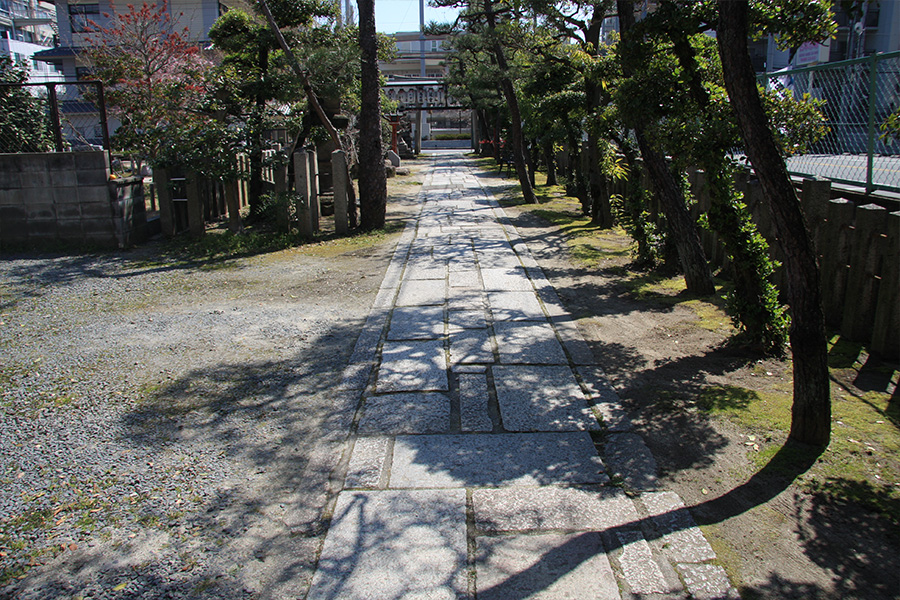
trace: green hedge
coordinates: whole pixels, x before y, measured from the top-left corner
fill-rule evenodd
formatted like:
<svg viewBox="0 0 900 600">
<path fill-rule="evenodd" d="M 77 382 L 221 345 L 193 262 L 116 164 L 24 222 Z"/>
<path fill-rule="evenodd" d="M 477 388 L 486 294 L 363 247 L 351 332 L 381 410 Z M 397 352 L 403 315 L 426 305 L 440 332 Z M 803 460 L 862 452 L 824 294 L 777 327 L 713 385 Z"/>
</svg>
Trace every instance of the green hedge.
<svg viewBox="0 0 900 600">
<path fill-rule="evenodd" d="M 467 140 L 471 139 L 471 133 L 465 132 L 467 133 L 442 133 L 434 135 L 433 139 L 437 141 L 452 140 Z"/>
</svg>

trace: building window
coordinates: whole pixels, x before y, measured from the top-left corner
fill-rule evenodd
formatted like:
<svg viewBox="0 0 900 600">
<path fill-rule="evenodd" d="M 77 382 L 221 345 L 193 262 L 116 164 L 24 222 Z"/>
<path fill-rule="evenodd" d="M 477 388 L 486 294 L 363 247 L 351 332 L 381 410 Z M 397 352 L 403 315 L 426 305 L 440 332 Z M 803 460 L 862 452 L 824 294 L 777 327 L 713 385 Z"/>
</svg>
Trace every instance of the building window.
<svg viewBox="0 0 900 600">
<path fill-rule="evenodd" d="M 866 28 L 873 29 L 878 29 L 880 13 L 880 9 L 875 7 L 869 6 L 866 14 L 865 23 Z"/>
<path fill-rule="evenodd" d="M 90 22 L 98 20 L 100 13 L 99 4 L 95 3 L 88 3 L 84 4 L 69 4 L 68 7 L 72 33 L 81 33 L 86 32 L 92 29 Z"/>
</svg>

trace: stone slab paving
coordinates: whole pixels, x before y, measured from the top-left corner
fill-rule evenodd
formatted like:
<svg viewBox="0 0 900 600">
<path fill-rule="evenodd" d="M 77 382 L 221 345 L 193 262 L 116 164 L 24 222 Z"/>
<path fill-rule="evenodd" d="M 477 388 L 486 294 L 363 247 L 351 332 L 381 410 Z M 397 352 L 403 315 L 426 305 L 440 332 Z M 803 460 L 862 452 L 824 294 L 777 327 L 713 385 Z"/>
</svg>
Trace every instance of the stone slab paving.
<svg viewBox="0 0 900 600">
<path fill-rule="evenodd" d="M 438 435 L 399 436 L 395 439 L 389 486 L 393 488 L 444 488 L 498 486 L 535 486 L 540 485 L 605 483 L 609 479 L 587 433 L 570 433 Z"/>
<path fill-rule="evenodd" d="M 501 362 L 506 363 L 558 365 L 566 365 L 568 361 L 554 329 L 550 323 L 515 322 L 495 322 L 494 329 Z"/>
<path fill-rule="evenodd" d="M 588 406 L 580 387 L 570 367 L 566 365 L 546 366 L 523 365 L 519 366 L 496 366 L 492 369 L 503 425 L 509 431 L 563 431 L 600 430 L 600 425 Z"/>
<path fill-rule="evenodd" d="M 643 440 L 632 432 L 631 420 L 556 293 L 506 214 L 481 184 L 471 164 L 462 155 L 437 157 L 420 192 L 420 216 L 405 228 L 342 381 L 335 389 L 336 421 L 351 429 L 351 450 L 336 474 L 343 477 L 308 599 L 526 599 L 737 598 L 737 593 L 678 495 L 657 488 L 656 463 Z M 356 398 L 355 419 L 343 407 Z"/>
<path fill-rule="evenodd" d="M 385 342 L 382 352 L 382 361 L 380 366 L 376 388 L 378 392 L 415 391 L 443 391 L 448 389 L 447 364 L 443 340 L 430 341 Z"/>
<path fill-rule="evenodd" d="M 307 600 L 367 600 L 375 598 L 388 598 L 424 600 L 454 600 L 466 595 L 468 587 L 468 553 L 465 521 L 466 505 L 465 489 L 452 490 L 407 490 L 345 491 L 338 496 L 331 528 L 328 532 Z"/>
<path fill-rule="evenodd" d="M 484 533 L 565 530 L 598 531 L 627 526 L 638 522 L 640 517 L 632 501 L 618 488 L 602 486 L 587 487 L 583 486 L 571 487 L 547 486 L 534 488 L 513 488 L 479 489 L 473 491 L 472 496 L 475 524 L 478 531 Z"/>
<path fill-rule="evenodd" d="M 599 533 L 587 532 L 574 534 L 548 534 L 481 537 L 476 540 L 476 577 L 479 600 L 503 600 L 533 598 L 548 600 L 619 600 L 621 596 Z"/>
<path fill-rule="evenodd" d="M 387 394 L 367 397 L 358 431 L 363 434 L 408 434 L 447 433 L 450 427 L 451 402 L 449 396 L 439 393 L 408 393 L 404 394 Z"/>
</svg>

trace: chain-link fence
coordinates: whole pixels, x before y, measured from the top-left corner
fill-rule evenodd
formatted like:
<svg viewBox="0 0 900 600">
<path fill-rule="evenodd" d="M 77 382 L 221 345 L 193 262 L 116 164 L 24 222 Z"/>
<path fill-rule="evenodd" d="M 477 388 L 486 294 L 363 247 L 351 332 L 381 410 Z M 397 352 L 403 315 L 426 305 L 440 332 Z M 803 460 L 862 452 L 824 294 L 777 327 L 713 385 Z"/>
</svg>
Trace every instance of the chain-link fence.
<svg viewBox="0 0 900 600">
<path fill-rule="evenodd" d="M 806 154 L 793 156 L 786 163 L 791 174 L 828 178 L 836 182 L 865 187 L 868 193 L 877 189 L 900 192 L 900 135 L 887 135 L 883 127 L 890 116 L 900 109 L 900 51 L 873 55 L 864 58 L 810 67 L 767 73 L 760 80 L 767 88 L 789 93 L 798 98 L 808 93 L 811 97 L 825 101 L 823 110 L 830 132 Z"/>
<path fill-rule="evenodd" d="M 94 81 L 28 84 L 0 83 L 0 153 L 72 151 L 110 148 L 107 118 L 102 83 Z"/>
</svg>

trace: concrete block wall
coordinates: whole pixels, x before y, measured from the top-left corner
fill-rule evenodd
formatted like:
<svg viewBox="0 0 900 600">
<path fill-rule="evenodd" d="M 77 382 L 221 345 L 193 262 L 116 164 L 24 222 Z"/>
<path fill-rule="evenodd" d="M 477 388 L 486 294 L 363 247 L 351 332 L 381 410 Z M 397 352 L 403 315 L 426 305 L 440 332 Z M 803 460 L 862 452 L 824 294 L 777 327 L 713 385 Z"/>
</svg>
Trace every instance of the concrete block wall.
<svg viewBox="0 0 900 600">
<path fill-rule="evenodd" d="M 140 237 L 141 219 L 146 223 L 142 187 L 129 179 L 111 183 L 108 157 L 105 152 L 89 152 L 0 154 L 0 245 L 38 247 L 61 243 L 85 243 L 108 247 L 122 247 L 134 242 L 136 237 Z"/>
</svg>

